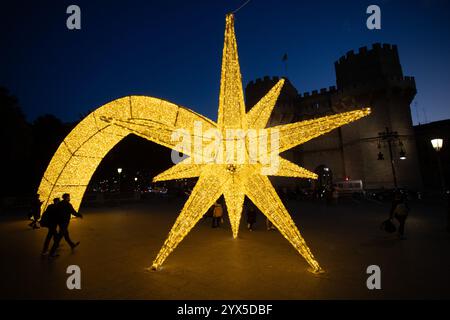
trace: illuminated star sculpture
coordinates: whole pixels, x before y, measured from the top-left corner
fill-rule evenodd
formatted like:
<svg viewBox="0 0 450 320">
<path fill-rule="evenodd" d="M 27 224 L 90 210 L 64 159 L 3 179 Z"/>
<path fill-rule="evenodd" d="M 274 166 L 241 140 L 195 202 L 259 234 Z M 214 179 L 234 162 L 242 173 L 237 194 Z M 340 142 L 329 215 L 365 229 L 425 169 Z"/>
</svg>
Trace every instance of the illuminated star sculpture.
<svg viewBox="0 0 450 320">
<path fill-rule="evenodd" d="M 316 179 L 317 175 L 279 156 L 280 153 L 369 114 L 369 108 L 268 128 L 266 126 L 284 83 L 283 78 L 246 114 L 234 27 L 234 16 L 230 13 L 226 18 L 226 25 L 222 64 L 218 119 L 216 123 L 190 110 L 156 98 L 140 96 L 130 96 L 115 100 L 97 109 L 80 122 L 65 139 L 53 157 L 40 184 L 39 191 L 44 210 L 54 197 L 58 197 L 65 192 L 71 193 L 73 206 L 78 210 L 87 186 L 95 170 L 103 158 L 118 142 L 131 133 L 183 153 L 190 156 L 154 178 L 158 181 L 199 177 L 196 184 L 152 265 L 152 269 L 158 269 L 170 254 L 220 196 L 224 195 L 233 235 L 237 237 L 245 197 L 246 195 L 305 259 L 313 272 L 322 272 L 321 268 L 311 252 L 269 180 L 268 175 Z M 211 157 L 201 158 L 213 139 L 205 134 L 196 134 L 194 128 L 199 123 L 205 133 L 212 128 L 221 134 L 220 144 L 226 155 L 222 158 L 212 152 Z M 268 151 L 268 160 L 275 160 L 277 170 L 266 170 L 266 165 L 249 147 L 275 132 L 278 140 L 267 144 L 264 151 Z M 184 129 L 190 141 L 200 141 L 200 148 L 186 149 L 173 140 L 173 132 Z M 237 135 L 230 138 L 227 133 L 233 130 L 239 132 L 256 132 L 254 135 Z M 244 156 L 238 161 L 234 151 Z M 234 148 L 231 158 L 229 151 L 231 144 Z M 199 158 L 207 161 L 194 161 Z"/>
</svg>

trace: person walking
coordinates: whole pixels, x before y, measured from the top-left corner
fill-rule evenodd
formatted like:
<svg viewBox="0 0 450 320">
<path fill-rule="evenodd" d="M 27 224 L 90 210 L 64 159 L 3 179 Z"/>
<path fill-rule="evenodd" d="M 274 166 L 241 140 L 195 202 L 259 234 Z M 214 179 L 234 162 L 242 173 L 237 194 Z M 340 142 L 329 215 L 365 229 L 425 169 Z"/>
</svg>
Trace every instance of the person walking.
<svg viewBox="0 0 450 320">
<path fill-rule="evenodd" d="M 404 240 L 407 238 L 404 236 L 405 226 L 406 220 L 408 216 L 410 210 L 408 205 L 406 195 L 399 190 L 394 191 L 394 197 L 392 203 L 390 213 L 390 221 L 395 217 L 399 223 L 398 233 L 400 239 Z"/>
<path fill-rule="evenodd" d="M 32 200 L 31 204 L 30 213 L 29 215 L 32 220 L 32 222 L 28 225 L 34 229 L 39 229 L 39 226 L 37 225 L 38 221 L 40 218 L 41 206 L 43 202 L 41 202 L 39 198 L 39 194 L 36 194 Z"/>
<path fill-rule="evenodd" d="M 219 227 L 221 220 L 223 216 L 223 210 L 222 206 L 219 202 L 215 202 L 214 204 L 213 215 L 212 224 L 212 228 L 214 228 Z"/>
<path fill-rule="evenodd" d="M 76 212 L 71 203 L 70 202 L 70 194 L 66 193 L 62 197 L 62 201 L 59 202 L 56 207 L 57 213 L 57 219 L 56 219 L 59 230 L 58 234 L 49 253 L 49 257 L 57 257 L 56 251 L 62 238 L 68 243 L 72 250 L 80 244 L 79 241 L 75 243 L 70 239 L 69 232 L 68 228 L 70 223 L 71 215 L 81 218 L 84 218 L 80 213 Z"/>
<path fill-rule="evenodd" d="M 57 205 L 61 200 L 58 198 L 54 198 L 53 203 L 48 206 L 46 210 L 43 214 L 40 223 L 42 227 L 48 228 L 48 232 L 44 242 L 43 249 L 41 255 L 44 256 L 48 254 L 48 250 L 50 242 L 53 238 L 54 243 L 58 236 L 57 228 L 58 218 L 58 212 Z"/>
<path fill-rule="evenodd" d="M 256 222 L 256 209 L 254 205 L 252 204 L 251 203 L 247 209 L 247 227 L 249 231 L 253 231 L 253 226 Z"/>
</svg>

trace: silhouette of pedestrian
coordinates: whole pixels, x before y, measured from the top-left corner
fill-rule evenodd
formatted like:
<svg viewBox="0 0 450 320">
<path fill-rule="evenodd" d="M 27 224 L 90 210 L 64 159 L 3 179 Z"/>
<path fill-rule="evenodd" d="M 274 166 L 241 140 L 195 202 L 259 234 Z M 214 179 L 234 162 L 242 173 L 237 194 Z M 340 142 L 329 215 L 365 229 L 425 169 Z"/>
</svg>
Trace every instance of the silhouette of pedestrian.
<svg viewBox="0 0 450 320">
<path fill-rule="evenodd" d="M 56 253 L 56 249 L 57 249 L 62 238 L 64 237 L 65 241 L 68 243 L 72 250 L 81 243 L 79 241 L 75 243 L 71 240 L 69 234 L 69 229 L 68 231 L 71 215 L 81 218 L 83 218 L 81 214 L 75 211 L 73 207 L 70 202 L 70 194 L 66 193 L 62 195 L 62 200 L 56 205 L 57 215 L 57 224 L 59 227 L 59 232 L 54 242 L 49 254 L 49 257 L 54 257 L 58 256 Z"/>
<path fill-rule="evenodd" d="M 247 209 L 247 226 L 249 231 L 253 231 L 253 226 L 256 222 L 256 210 L 254 206 L 251 203 Z"/>
<path fill-rule="evenodd" d="M 42 227 L 48 228 L 48 232 L 44 242 L 42 253 L 43 256 L 48 254 L 48 250 L 51 239 L 55 242 L 57 238 L 58 234 L 57 232 L 58 214 L 57 204 L 60 202 L 60 198 L 54 198 L 53 203 L 48 206 L 46 210 L 43 214 L 40 223 Z"/>
<path fill-rule="evenodd" d="M 219 202 L 215 202 L 214 207 L 213 213 L 212 228 L 214 228 L 219 227 L 223 214 L 223 210 L 222 206 Z"/>
<path fill-rule="evenodd" d="M 406 220 L 408 216 L 409 211 L 409 207 L 407 201 L 406 195 L 399 190 L 394 191 L 394 196 L 390 212 L 390 217 L 391 221 L 394 217 L 399 221 L 399 226 L 398 231 L 400 239 L 405 240 L 404 232 Z"/>
<path fill-rule="evenodd" d="M 32 222 L 28 225 L 34 229 L 38 229 L 39 227 L 37 224 L 37 223 L 40 218 L 41 206 L 43 202 L 41 202 L 39 198 L 39 194 L 36 194 L 32 200 L 31 204 L 30 213 L 30 217 L 32 218 Z"/>
</svg>

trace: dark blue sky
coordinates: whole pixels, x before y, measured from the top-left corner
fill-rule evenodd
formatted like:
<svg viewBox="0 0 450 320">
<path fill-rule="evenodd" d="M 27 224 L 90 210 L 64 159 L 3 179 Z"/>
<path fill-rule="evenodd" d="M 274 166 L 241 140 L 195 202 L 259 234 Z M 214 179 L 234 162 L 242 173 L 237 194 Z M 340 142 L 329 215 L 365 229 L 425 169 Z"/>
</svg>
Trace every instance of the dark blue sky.
<svg viewBox="0 0 450 320">
<path fill-rule="evenodd" d="M 28 119 L 33 120 L 43 113 L 52 113 L 66 121 L 77 120 L 79 115 L 124 95 L 141 94 L 163 98 L 190 108 L 216 120 L 225 14 L 240 6 L 244 0 L 184 1 L 22 1 L 18 0 L 9 5 L 1 3 L 0 16 L 1 44 L 0 85 L 6 86 L 19 100 Z M 412 105 L 414 123 L 450 118 L 450 0 L 387 1 L 347 1 L 253 0 L 237 13 L 235 25 L 244 84 L 253 79 L 267 75 L 284 75 L 284 69 L 281 59 L 284 53 L 288 53 L 288 76 L 299 92 L 310 91 L 335 84 L 334 61 L 350 50 L 377 42 L 398 44 L 404 74 L 415 76 L 418 93 Z M 82 31 L 69 31 L 66 27 L 66 7 L 71 4 L 80 5 L 82 13 Z M 371 31 L 366 28 L 366 7 L 371 4 L 378 4 L 382 11 L 382 31 Z"/>
</svg>

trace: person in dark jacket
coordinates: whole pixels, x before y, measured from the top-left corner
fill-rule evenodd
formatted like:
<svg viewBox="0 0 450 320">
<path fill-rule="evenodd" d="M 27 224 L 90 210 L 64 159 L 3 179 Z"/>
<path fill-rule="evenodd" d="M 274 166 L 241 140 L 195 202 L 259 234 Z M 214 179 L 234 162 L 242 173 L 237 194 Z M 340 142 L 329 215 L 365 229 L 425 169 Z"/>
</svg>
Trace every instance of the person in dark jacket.
<svg viewBox="0 0 450 320">
<path fill-rule="evenodd" d="M 30 214 L 30 218 L 32 218 L 32 222 L 28 225 L 34 229 L 38 229 L 39 227 L 37 224 L 38 221 L 40 217 L 41 207 L 42 203 L 39 198 L 39 194 L 36 194 L 31 203 Z"/>
<path fill-rule="evenodd" d="M 53 238 L 54 242 L 55 242 L 58 235 L 57 230 L 57 224 L 58 214 L 57 205 L 61 200 L 58 198 L 54 198 L 53 203 L 48 206 L 46 210 L 42 216 L 41 222 L 41 226 L 48 227 L 48 232 L 44 242 L 42 253 L 43 256 L 48 254 L 48 250 L 51 239 Z M 45 218 L 45 223 L 43 222 Z"/>
<path fill-rule="evenodd" d="M 399 190 L 394 191 L 394 197 L 392 203 L 390 213 L 390 217 L 391 221 L 394 217 L 399 221 L 399 226 L 398 231 L 400 239 L 405 240 L 404 232 L 406 220 L 408 216 L 409 211 L 409 207 L 407 201 L 406 195 Z"/>
<path fill-rule="evenodd" d="M 64 238 L 71 248 L 72 250 L 80 244 L 79 241 L 75 243 L 71 240 L 69 234 L 69 230 L 68 230 L 71 217 L 72 214 L 77 217 L 82 218 L 81 214 L 75 211 L 75 210 L 70 202 L 70 194 L 66 193 L 62 196 L 63 200 L 57 204 L 56 208 L 57 212 L 57 217 L 56 221 L 59 228 L 59 232 L 50 251 L 49 257 L 57 257 L 56 251 L 62 238 Z"/>
</svg>

